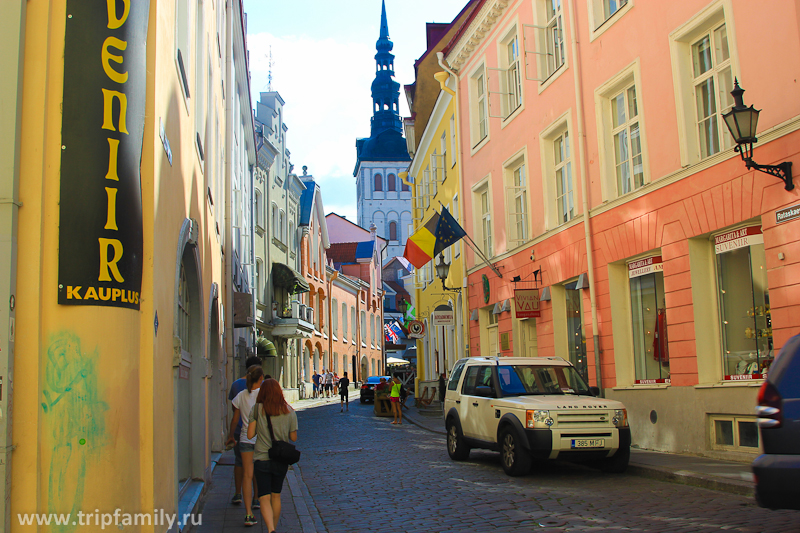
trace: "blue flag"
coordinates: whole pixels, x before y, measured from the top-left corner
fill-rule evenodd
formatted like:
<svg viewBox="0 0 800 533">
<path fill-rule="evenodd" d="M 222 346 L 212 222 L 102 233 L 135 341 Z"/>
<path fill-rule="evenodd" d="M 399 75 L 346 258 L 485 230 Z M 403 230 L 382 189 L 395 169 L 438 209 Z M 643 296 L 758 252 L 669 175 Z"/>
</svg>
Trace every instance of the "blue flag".
<svg viewBox="0 0 800 533">
<path fill-rule="evenodd" d="M 443 207 L 435 231 L 435 238 L 434 257 L 440 253 L 445 249 L 455 243 L 466 235 L 465 231 L 450 213 L 447 209 Z"/>
</svg>

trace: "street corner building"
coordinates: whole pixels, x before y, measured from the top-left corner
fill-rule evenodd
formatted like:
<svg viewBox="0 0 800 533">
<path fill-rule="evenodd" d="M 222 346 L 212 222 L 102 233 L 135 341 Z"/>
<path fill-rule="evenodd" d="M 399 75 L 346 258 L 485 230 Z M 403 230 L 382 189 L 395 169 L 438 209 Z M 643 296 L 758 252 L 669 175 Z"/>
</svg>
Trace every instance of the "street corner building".
<svg viewBox="0 0 800 533">
<path fill-rule="evenodd" d="M 672 4 L 667 12 L 647 1 L 531 1 L 475 0 L 469 14 L 442 50 L 442 68 L 455 76 L 462 209 L 465 228 L 478 247 L 463 250 L 468 301 L 468 353 L 472 356 L 559 356 L 572 362 L 587 381 L 628 406 L 634 446 L 749 461 L 760 452 L 755 410 L 757 392 L 784 343 L 800 331 L 797 273 L 800 200 L 791 180 L 791 163 L 797 162 L 800 108 L 791 94 L 800 69 L 797 6 L 786 2 L 766 11 L 745 0 L 686 1 Z M 755 132 L 739 135 L 732 131 L 734 113 L 750 112 L 749 104 L 763 110 Z"/>
<path fill-rule="evenodd" d="M 190 513 L 207 485 L 228 429 L 227 387 L 241 372 L 232 368 L 252 352 L 253 313 L 250 292 L 252 176 L 256 158 L 242 6 L 239 1 L 224 3 L 193 0 L 88 2 L 69 0 L 40 3 L 13 0 L 0 23 L 5 45 L 2 62 L 7 74 L 0 85 L 0 97 L 12 104 L 0 110 L 4 173 L 0 188 L 0 294 L 2 301 L 0 343 L 0 508 L 0 531 L 23 531 L 16 518 L 19 513 L 70 513 L 77 519 L 78 512 Z M 72 523 L 47 530 L 72 531 L 78 526 Z M 151 531 L 160 528 L 144 525 L 136 530 Z"/>
</svg>

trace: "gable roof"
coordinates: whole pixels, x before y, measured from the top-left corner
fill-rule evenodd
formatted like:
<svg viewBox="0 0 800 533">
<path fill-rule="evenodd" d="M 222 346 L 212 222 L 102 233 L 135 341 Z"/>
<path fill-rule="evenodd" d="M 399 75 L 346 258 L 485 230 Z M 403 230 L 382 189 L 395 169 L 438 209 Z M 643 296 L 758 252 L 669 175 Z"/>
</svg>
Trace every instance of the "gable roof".
<svg viewBox="0 0 800 533">
<path fill-rule="evenodd" d="M 329 260 L 333 261 L 334 265 L 347 264 L 356 263 L 356 251 L 359 244 L 354 242 L 352 243 L 332 243 L 326 253 Z"/>
</svg>

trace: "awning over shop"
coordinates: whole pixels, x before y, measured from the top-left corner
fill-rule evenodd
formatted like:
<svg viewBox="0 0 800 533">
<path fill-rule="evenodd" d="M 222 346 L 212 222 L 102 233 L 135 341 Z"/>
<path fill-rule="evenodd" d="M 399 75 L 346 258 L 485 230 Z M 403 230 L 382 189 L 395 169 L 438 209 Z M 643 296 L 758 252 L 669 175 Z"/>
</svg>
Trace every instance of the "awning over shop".
<svg viewBox="0 0 800 533">
<path fill-rule="evenodd" d="M 301 293 L 310 291 L 310 287 L 301 275 L 285 264 L 273 262 L 273 285 L 277 287 L 283 287 L 291 294 Z"/>
<path fill-rule="evenodd" d="M 258 337 L 256 344 L 257 348 L 257 352 L 259 356 L 272 357 L 277 357 L 277 351 L 275 346 L 273 342 L 268 339 L 264 337 Z"/>
</svg>

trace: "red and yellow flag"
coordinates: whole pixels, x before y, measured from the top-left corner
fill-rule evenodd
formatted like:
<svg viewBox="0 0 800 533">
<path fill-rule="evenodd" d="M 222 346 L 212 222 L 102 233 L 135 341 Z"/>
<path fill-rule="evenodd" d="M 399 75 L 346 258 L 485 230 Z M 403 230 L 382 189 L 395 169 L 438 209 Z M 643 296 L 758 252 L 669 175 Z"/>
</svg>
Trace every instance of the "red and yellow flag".
<svg viewBox="0 0 800 533">
<path fill-rule="evenodd" d="M 440 215 L 436 212 L 425 225 L 407 239 L 407 243 L 403 256 L 412 264 L 417 268 L 421 268 L 433 259 L 436 242 L 436 230 Z"/>
</svg>

